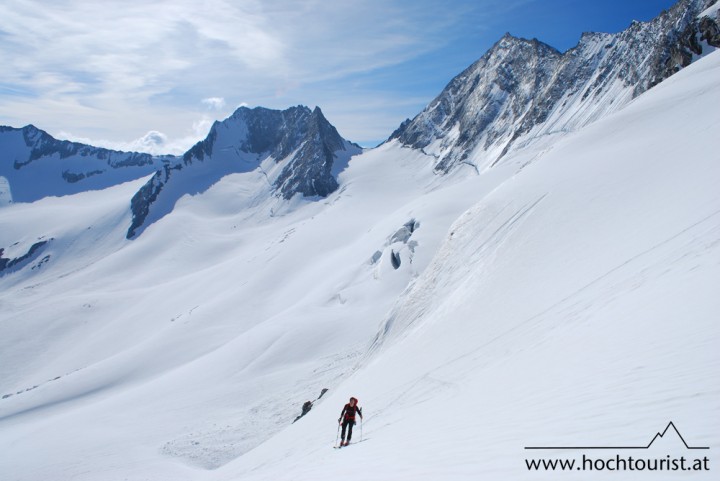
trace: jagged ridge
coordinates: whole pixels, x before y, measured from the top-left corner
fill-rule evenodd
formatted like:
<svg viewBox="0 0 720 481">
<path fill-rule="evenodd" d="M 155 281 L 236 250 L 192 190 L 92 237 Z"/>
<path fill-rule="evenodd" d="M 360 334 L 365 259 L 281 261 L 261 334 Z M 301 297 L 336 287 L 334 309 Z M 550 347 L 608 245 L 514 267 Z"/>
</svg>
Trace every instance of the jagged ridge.
<svg viewBox="0 0 720 481">
<path fill-rule="evenodd" d="M 0 176 L 7 178 L 14 201 L 30 202 L 47 196 L 72 194 L 86 190 L 101 189 L 151 174 L 164 164 L 171 164 L 179 160 L 173 156 L 154 156 L 146 153 L 124 152 L 95 147 L 75 142 L 56 139 L 46 132 L 32 125 L 21 128 L 0 126 Z"/>
<path fill-rule="evenodd" d="M 166 166 L 160 170 L 134 196 L 131 203 L 134 218 L 126 236 L 132 239 L 147 222 L 152 213 L 154 219 L 161 217 L 169 212 L 177 199 L 189 192 L 172 179 L 183 175 L 200 177 L 196 174 L 203 170 L 203 176 L 187 186 L 194 192 L 202 192 L 229 173 L 249 172 L 258 169 L 264 173 L 270 185 L 269 192 L 287 200 L 298 194 L 307 197 L 317 196 L 325 197 L 337 189 L 339 185 L 332 171 L 338 152 L 342 151 L 349 155 L 361 152 L 360 147 L 342 138 L 337 131 L 326 119 L 318 107 L 311 111 L 307 106 L 297 106 L 281 111 L 259 107 L 251 109 L 244 107 L 238 109 L 226 120 L 214 123 L 207 137 L 185 153 L 180 164 Z M 166 187 L 177 183 L 178 187 L 171 189 Z M 212 169 L 205 165 L 214 164 Z"/>
<path fill-rule="evenodd" d="M 416 148 L 436 157 L 435 171 L 445 174 L 459 164 L 469 163 L 478 168 L 486 168 L 493 165 L 513 148 L 522 147 L 545 135 L 559 131 L 575 130 L 617 109 L 691 62 L 695 58 L 720 44 L 716 18 L 696 18 L 716 0 L 683 0 L 650 22 L 633 22 L 629 28 L 617 34 L 585 33 L 575 48 L 563 53 L 539 41 L 517 38 L 507 34 L 476 62 L 452 80 L 439 96 L 412 120 L 406 120 L 390 137 L 409 147 Z"/>
</svg>

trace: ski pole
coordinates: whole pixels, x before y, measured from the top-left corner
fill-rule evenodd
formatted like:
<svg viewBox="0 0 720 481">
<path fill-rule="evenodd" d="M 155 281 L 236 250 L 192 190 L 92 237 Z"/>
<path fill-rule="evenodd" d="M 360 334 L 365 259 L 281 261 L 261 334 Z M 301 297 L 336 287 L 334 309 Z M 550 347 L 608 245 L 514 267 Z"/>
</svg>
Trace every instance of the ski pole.
<svg viewBox="0 0 720 481">
<path fill-rule="evenodd" d="M 360 426 L 361 434 L 360 441 L 364 440 L 363 439 L 363 419 L 361 416 L 360 420 L 361 418 L 361 428 Z"/>
<path fill-rule="evenodd" d="M 339 422 L 338 424 L 338 428 L 336 437 L 336 441 L 335 445 L 336 447 L 338 446 L 338 442 L 340 433 L 340 429 L 341 427 Z"/>
</svg>

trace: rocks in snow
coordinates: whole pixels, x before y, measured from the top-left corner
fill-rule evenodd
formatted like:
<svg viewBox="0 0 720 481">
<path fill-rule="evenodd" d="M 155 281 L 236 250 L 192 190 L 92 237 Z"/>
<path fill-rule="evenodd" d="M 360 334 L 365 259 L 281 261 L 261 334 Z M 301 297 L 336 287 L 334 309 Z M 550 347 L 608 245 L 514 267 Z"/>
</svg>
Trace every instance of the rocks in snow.
<svg viewBox="0 0 720 481">
<path fill-rule="evenodd" d="M 383 252 L 389 247 L 389 259 L 392 266 L 395 270 L 399 269 L 402 264 L 402 260 L 401 251 L 407 249 L 409 252 L 409 259 L 412 263 L 412 257 L 418 244 L 415 240 L 410 240 L 414 232 L 420 227 L 420 223 L 413 218 L 408 221 L 393 234 L 388 239 L 383 250 L 377 250 L 371 257 L 370 262 L 371 266 L 377 264 L 383 256 Z"/>
<path fill-rule="evenodd" d="M 0 275 L 19 269 L 31 262 L 38 257 L 47 244 L 55 239 L 51 238 L 48 240 L 40 240 L 32 245 L 26 253 L 18 257 L 12 259 L 3 257 L 4 249 L 0 247 Z M 34 269 L 43 265 L 50 259 L 50 256 L 45 256 Z"/>
</svg>

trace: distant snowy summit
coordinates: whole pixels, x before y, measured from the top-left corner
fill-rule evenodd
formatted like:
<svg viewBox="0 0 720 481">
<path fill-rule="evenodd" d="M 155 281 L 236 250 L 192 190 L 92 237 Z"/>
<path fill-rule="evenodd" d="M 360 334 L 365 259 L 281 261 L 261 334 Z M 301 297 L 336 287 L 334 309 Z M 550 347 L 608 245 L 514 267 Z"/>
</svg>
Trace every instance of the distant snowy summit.
<svg viewBox="0 0 720 481">
<path fill-rule="evenodd" d="M 251 109 L 242 106 L 224 121 L 214 123 L 207 137 L 189 150 L 178 164 L 166 165 L 153 176 L 132 199 L 133 222 L 127 233 L 128 238 L 134 238 L 144 227 L 170 212 L 176 201 L 185 194 L 203 192 L 223 177 L 230 174 L 259 171 L 262 175 L 258 197 L 276 196 L 288 200 L 297 195 L 304 197 L 325 197 L 338 188 L 337 176 L 345 167 L 350 157 L 363 151 L 360 147 L 342 138 L 317 106 L 313 111 L 302 105 L 281 111 L 259 107 Z"/>
<path fill-rule="evenodd" d="M 0 127 L 0 204 L 13 202 L 31 202 L 47 196 L 57 196 L 73 194 L 88 190 L 97 190 L 152 174 L 163 166 L 179 162 L 179 158 L 171 156 L 154 156 L 144 153 L 122 152 L 56 139 L 31 124 L 22 128 Z"/>
<path fill-rule="evenodd" d="M 389 138 L 435 157 L 435 170 L 444 174 L 465 163 L 479 171 L 492 166 L 511 150 L 528 145 L 556 132 L 573 131 L 619 109 L 631 100 L 698 58 L 720 46 L 717 8 L 710 8 L 716 0 L 682 0 L 650 22 L 634 22 L 625 30 L 616 34 L 584 33 L 577 46 L 563 53 L 535 39 L 527 40 L 506 34 L 482 57 L 452 80 L 442 92 L 414 119 L 405 121 Z"/>
<path fill-rule="evenodd" d="M 277 178 L 273 179 L 273 188 L 287 200 L 297 194 L 325 197 L 337 189 L 338 184 L 333 171 L 337 169 L 335 152 L 360 153 L 360 147 L 342 138 L 334 127 L 327 120 L 318 106 L 313 111 L 305 106 L 295 106 L 282 111 L 258 107 L 254 108 L 240 107 L 228 118 L 222 122 L 215 122 L 206 139 L 198 143 L 182 157 L 185 165 L 210 159 L 236 159 L 247 158 L 247 154 L 258 161 L 270 158 L 277 164 L 282 163 L 283 167 Z"/>
<path fill-rule="evenodd" d="M 317 106 L 313 111 L 304 105 L 281 111 L 258 107 L 253 109 L 242 107 L 222 122 L 215 122 L 206 138 L 194 146 L 181 157 L 115 151 L 57 139 L 31 125 L 22 128 L 0 127 L 0 205 L 16 202 L 30 202 L 49 196 L 67 195 L 89 190 L 97 190 L 151 175 L 150 180 L 131 198 L 132 222 L 127 232 L 127 238 L 133 238 L 146 226 L 170 212 L 178 199 L 185 195 L 203 192 L 228 174 L 257 172 L 261 174 L 254 183 L 260 197 L 273 196 L 287 200 L 297 195 L 304 197 L 325 197 L 338 189 L 337 175 L 345 168 L 350 157 L 363 151 L 359 146 L 341 137 Z"/>
</svg>

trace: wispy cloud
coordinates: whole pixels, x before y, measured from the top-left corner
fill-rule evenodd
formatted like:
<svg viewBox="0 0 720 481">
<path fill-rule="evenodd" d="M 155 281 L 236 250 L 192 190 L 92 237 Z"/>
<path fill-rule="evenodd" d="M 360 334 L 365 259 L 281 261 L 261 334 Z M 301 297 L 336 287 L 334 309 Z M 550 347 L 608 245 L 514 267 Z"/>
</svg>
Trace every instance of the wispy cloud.
<svg viewBox="0 0 720 481">
<path fill-rule="evenodd" d="M 135 138 L 140 149 L 152 149 L 192 135 L 205 136 L 188 126 L 212 113 L 213 118 L 201 122 L 203 127 L 232 113 L 226 107 L 244 102 L 278 108 L 298 103 L 324 105 L 323 84 L 393 66 L 442 47 L 455 35 L 453 27 L 460 22 L 472 2 L 450 8 L 443 2 L 390 0 L 338 1 L 226 0 L 162 0 L 151 2 L 131 0 L 41 2 L 30 0 L 5 0 L 0 28 L 0 54 L 4 65 L 0 72 L 0 123 L 19 124 L 33 123 L 52 132 L 73 131 L 85 136 L 119 142 L 124 138 Z M 149 131 L 164 132 L 165 140 L 159 143 L 159 136 L 144 139 Z M 352 125 L 341 127 L 341 133 L 352 138 Z M 477 3 L 500 5 L 502 0 L 486 0 Z M 355 94 L 372 95 L 372 89 L 361 89 Z M 357 104 L 354 92 L 347 92 L 352 104 Z"/>
</svg>

